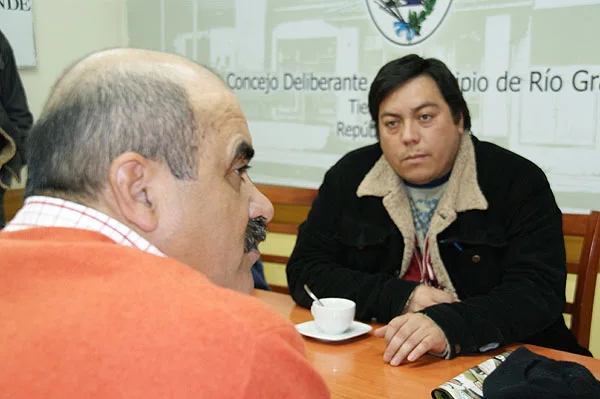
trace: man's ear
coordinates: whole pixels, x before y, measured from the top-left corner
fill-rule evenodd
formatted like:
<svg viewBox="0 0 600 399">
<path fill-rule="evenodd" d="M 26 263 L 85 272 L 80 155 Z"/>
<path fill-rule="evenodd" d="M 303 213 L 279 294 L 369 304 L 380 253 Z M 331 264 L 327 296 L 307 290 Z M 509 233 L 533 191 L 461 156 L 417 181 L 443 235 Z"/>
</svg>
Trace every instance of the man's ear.
<svg viewBox="0 0 600 399">
<path fill-rule="evenodd" d="M 460 136 L 460 134 L 464 133 L 464 119 L 462 113 L 461 113 L 458 120 L 457 126 L 457 130 L 459 134 Z"/>
<path fill-rule="evenodd" d="M 144 232 L 152 232 L 158 227 L 158 216 L 150 188 L 152 179 L 156 177 L 156 171 L 153 162 L 138 154 L 133 152 L 128 152 L 122 154 L 111 162 L 109 181 L 118 209 L 124 218 Z"/>
</svg>

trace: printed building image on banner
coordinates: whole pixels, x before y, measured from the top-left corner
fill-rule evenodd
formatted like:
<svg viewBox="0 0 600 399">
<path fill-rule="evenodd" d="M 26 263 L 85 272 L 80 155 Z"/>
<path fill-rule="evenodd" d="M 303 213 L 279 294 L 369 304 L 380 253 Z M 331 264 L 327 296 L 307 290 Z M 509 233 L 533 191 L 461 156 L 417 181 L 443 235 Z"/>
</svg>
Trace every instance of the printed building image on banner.
<svg viewBox="0 0 600 399">
<path fill-rule="evenodd" d="M 36 54 L 33 25 L 32 4 L 32 0 L 0 0 L 0 29 L 10 43 L 14 53 L 16 62 L 18 67 L 30 68 L 36 66 Z"/>
<path fill-rule="evenodd" d="M 248 119 L 257 153 L 251 175 L 256 182 L 318 188 L 326 170 L 348 151 L 377 141 L 368 109 L 367 96 L 371 81 L 381 66 L 391 60 L 410 53 L 442 59 L 455 74 L 472 114 L 473 133 L 481 139 L 491 141 L 531 159 L 546 172 L 561 208 L 582 210 L 596 208 L 600 202 L 600 58 L 595 39 L 600 36 L 600 27 L 594 19 L 600 12 L 600 0 L 350 0 L 346 1 L 294 0 L 128 0 L 128 20 L 130 45 L 178 53 L 214 69 L 235 92 Z"/>
</svg>

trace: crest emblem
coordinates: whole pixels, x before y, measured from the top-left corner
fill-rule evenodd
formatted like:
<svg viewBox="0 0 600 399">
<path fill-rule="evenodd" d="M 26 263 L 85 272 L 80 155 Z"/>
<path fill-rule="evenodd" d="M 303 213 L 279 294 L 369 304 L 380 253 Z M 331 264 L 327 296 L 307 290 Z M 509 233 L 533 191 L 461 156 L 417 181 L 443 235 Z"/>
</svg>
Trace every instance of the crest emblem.
<svg viewBox="0 0 600 399">
<path fill-rule="evenodd" d="M 444 19 L 450 7 L 452 0 L 366 0 L 367 6 L 372 20 L 381 34 L 394 43 L 403 46 L 411 46 L 422 42 L 432 35 Z"/>
</svg>

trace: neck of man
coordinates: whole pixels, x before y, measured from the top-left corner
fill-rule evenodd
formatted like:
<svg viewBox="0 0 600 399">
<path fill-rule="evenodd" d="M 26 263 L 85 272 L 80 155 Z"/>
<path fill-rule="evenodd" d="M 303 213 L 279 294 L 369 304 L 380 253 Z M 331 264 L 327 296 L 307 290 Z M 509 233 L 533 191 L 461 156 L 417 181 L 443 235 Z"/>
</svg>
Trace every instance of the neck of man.
<svg viewBox="0 0 600 399">
<path fill-rule="evenodd" d="M 421 184 L 415 184 L 403 179 L 402 180 L 405 185 L 411 188 L 432 188 L 437 187 L 445 183 L 449 180 L 452 171 L 451 169 L 448 173 L 427 183 Z"/>
</svg>

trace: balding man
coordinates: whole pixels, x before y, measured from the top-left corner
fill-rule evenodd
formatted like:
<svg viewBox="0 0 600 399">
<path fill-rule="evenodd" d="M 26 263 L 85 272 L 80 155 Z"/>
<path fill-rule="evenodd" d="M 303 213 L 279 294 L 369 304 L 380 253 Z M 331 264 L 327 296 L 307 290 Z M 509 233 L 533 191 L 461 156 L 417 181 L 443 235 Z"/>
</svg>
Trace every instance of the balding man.
<svg viewBox="0 0 600 399">
<path fill-rule="evenodd" d="M 324 382 L 305 360 L 302 341 L 293 326 L 252 297 L 234 291 L 251 292 L 253 284 L 250 268 L 260 256 L 254 246 L 265 237 L 265 222 L 272 218 L 273 207 L 251 182 L 246 172 L 254 151 L 245 118 L 236 99 L 216 75 L 178 56 L 139 50 L 109 50 L 89 56 L 71 67 L 56 84 L 41 116 L 30 135 L 30 162 L 25 205 L 0 235 L 0 252 L 2 256 L 0 346 L 0 396 L 19 398 L 180 398 L 238 398 L 329 397 Z"/>
</svg>

